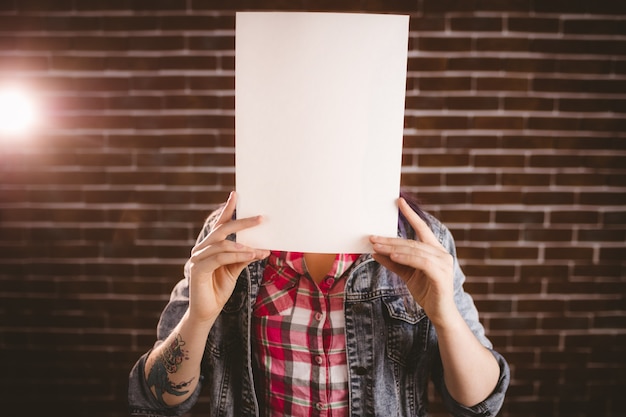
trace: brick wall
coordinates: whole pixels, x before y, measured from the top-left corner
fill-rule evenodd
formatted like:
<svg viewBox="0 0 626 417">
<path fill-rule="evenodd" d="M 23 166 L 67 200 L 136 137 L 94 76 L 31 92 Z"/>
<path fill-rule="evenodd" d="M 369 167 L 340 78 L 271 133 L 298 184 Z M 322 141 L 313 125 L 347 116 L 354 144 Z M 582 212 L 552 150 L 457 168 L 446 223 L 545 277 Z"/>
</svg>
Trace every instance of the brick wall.
<svg viewBox="0 0 626 417">
<path fill-rule="evenodd" d="M 378 11 L 412 14 L 406 119 L 403 184 L 454 231 L 463 268 L 491 339 L 511 363 L 513 378 L 503 416 L 624 416 L 625 376 L 626 143 L 626 3 L 617 1 L 446 0 L 342 1 L 141 1 L 4 0 L 0 4 L 0 81 L 16 78 L 36 91 L 47 112 L 44 130 L 21 141 L 0 140 L 0 347 L 3 359 L 0 390 L 4 416 L 38 416 L 50 410 L 69 416 L 124 416 L 126 377 L 133 362 L 153 343 L 156 321 L 207 212 L 223 201 L 234 184 L 234 9 Z"/>
</svg>

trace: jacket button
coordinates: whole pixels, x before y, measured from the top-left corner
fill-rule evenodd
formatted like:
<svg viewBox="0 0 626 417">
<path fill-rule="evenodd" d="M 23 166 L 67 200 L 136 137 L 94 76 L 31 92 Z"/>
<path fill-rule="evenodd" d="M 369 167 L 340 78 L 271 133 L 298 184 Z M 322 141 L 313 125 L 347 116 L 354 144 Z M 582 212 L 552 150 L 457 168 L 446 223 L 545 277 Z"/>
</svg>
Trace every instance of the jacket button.
<svg viewBox="0 0 626 417">
<path fill-rule="evenodd" d="M 364 308 L 363 307 L 362 303 L 355 303 L 354 305 L 353 303 L 352 310 L 353 312 L 358 314 L 362 313 Z"/>
</svg>

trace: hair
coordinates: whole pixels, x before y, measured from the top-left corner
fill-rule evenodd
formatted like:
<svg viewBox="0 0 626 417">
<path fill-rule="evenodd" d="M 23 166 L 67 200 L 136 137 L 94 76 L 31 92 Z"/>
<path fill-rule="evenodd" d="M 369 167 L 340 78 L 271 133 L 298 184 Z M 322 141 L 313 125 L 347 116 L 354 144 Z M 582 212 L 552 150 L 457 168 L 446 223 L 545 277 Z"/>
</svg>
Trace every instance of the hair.
<svg viewBox="0 0 626 417">
<path fill-rule="evenodd" d="M 432 221 L 429 215 L 423 209 L 420 202 L 415 195 L 406 191 L 402 190 L 400 192 L 400 196 L 406 201 L 413 211 L 415 211 L 421 219 L 425 221 L 427 225 L 431 226 Z M 409 224 L 408 220 L 401 211 L 399 212 L 398 227 L 400 232 L 402 236 L 410 237 L 407 232 L 408 232 L 407 227 Z"/>
</svg>

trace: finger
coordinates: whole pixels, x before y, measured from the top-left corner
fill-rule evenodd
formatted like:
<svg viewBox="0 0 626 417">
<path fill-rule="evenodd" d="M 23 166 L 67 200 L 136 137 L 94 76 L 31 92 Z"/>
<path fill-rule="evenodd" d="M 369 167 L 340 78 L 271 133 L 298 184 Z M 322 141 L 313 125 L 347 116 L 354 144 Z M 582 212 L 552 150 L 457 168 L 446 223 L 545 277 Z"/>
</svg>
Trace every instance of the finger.
<svg viewBox="0 0 626 417">
<path fill-rule="evenodd" d="M 417 242 L 407 241 L 414 244 L 405 244 L 387 245 L 379 243 L 375 243 L 373 247 L 377 255 L 381 256 L 388 259 L 392 262 L 403 266 L 430 272 L 440 269 L 445 269 L 447 264 L 450 259 L 450 255 L 443 250 L 439 250 L 427 244 Z M 383 265 L 388 267 L 388 263 Z"/>
<path fill-rule="evenodd" d="M 399 208 L 415 231 L 419 239 L 424 242 L 429 243 L 436 246 L 442 246 L 438 240 L 435 236 L 430 228 L 425 222 L 409 205 L 404 198 L 400 197 L 398 201 Z"/>
<path fill-rule="evenodd" d="M 229 222 L 232 218 L 236 209 L 237 195 L 235 191 L 231 191 L 227 200 L 216 222 L 216 227 L 224 223 Z"/>
<path fill-rule="evenodd" d="M 262 220 L 261 216 L 248 217 L 243 219 L 232 220 L 237 204 L 237 192 L 231 192 L 225 205 L 218 217 L 213 230 L 192 249 L 192 255 L 196 249 L 201 249 L 211 244 L 225 239 L 230 235 L 260 224 Z"/>
<path fill-rule="evenodd" d="M 215 271 L 222 267 L 232 267 L 239 268 L 244 267 L 248 264 L 256 260 L 262 259 L 265 255 L 262 251 L 250 250 L 241 249 L 243 250 L 220 251 L 209 253 L 204 252 L 204 253 L 191 257 L 191 265 L 192 269 L 196 270 L 199 268 L 206 271 Z"/>
<path fill-rule="evenodd" d="M 211 240 L 216 241 L 222 240 L 226 239 L 229 235 L 234 234 L 246 229 L 257 226 L 261 223 L 263 219 L 262 216 L 255 216 L 246 218 L 228 221 L 228 222 L 217 226 L 209 235 L 213 235 Z"/>
<path fill-rule="evenodd" d="M 239 231 L 259 225 L 263 221 L 262 216 L 256 216 L 242 219 L 230 220 L 225 223 L 217 225 L 209 234 L 192 249 L 192 253 L 195 251 L 224 240 L 230 235 L 238 233 Z"/>
<path fill-rule="evenodd" d="M 200 261 L 223 252 L 242 252 L 253 253 L 255 258 L 263 258 L 269 256 L 269 251 L 251 248 L 236 242 L 228 240 L 223 240 L 207 245 L 198 245 L 192 249 L 192 256 L 191 254 L 192 261 Z"/>
<path fill-rule="evenodd" d="M 261 216 L 257 216 L 238 220 L 247 220 L 243 225 L 239 225 L 240 222 L 233 219 L 237 204 L 238 197 L 236 191 L 232 191 L 229 195 L 229 197 L 218 218 L 215 224 L 214 231 L 225 225 L 235 223 L 240 227 L 228 228 L 222 231 L 222 239 L 226 238 L 230 234 L 242 230 L 245 228 L 254 226 Z M 255 220 L 248 220 L 253 218 Z"/>
<path fill-rule="evenodd" d="M 436 246 L 420 241 L 416 241 L 411 239 L 383 237 L 379 236 L 371 236 L 370 241 L 373 245 L 374 251 L 388 255 L 394 252 L 403 252 L 407 253 L 416 252 L 422 252 L 431 254 L 435 256 L 448 253 L 442 246 Z"/>
<path fill-rule="evenodd" d="M 415 269 L 411 267 L 403 265 L 394 261 L 388 256 L 376 253 L 372 256 L 378 263 L 388 270 L 392 272 L 401 278 L 406 281 L 414 274 Z"/>
<path fill-rule="evenodd" d="M 214 233 L 217 228 L 226 222 L 231 221 L 233 216 L 236 205 L 236 194 L 233 190 L 229 195 L 229 196 L 226 202 L 222 208 L 220 213 L 217 215 L 217 219 L 212 226 L 210 232 L 200 241 L 192 248 L 192 254 L 198 249 L 220 240 L 224 240 L 216 237 L 218 236 Z"/>
</svg>

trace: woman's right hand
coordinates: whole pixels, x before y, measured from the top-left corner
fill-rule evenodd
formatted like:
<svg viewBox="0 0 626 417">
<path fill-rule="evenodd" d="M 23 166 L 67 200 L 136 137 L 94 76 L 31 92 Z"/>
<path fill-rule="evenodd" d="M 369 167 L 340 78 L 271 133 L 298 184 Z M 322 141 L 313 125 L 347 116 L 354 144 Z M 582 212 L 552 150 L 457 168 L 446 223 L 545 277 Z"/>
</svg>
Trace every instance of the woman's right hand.
<svg viewBox="0 0 626 417">
<path fill-rule="evenodd" d="M 232 191 L 210 234 L 207 236 L 192 249 L 189 265 L 190 269 L 190 285 L 189 318 L 203 323 L 211 323 L 215 320 L 230 297 L 235 287 L 238 277 L 244 268 L 253 262 L 269 256 L 269 251 L 251 248 L 226 239 L 229 235 L 257 225 L 262 221 L 261 216 L 232 220 L 236 205 L 237 194 Z"/>
</svg>

